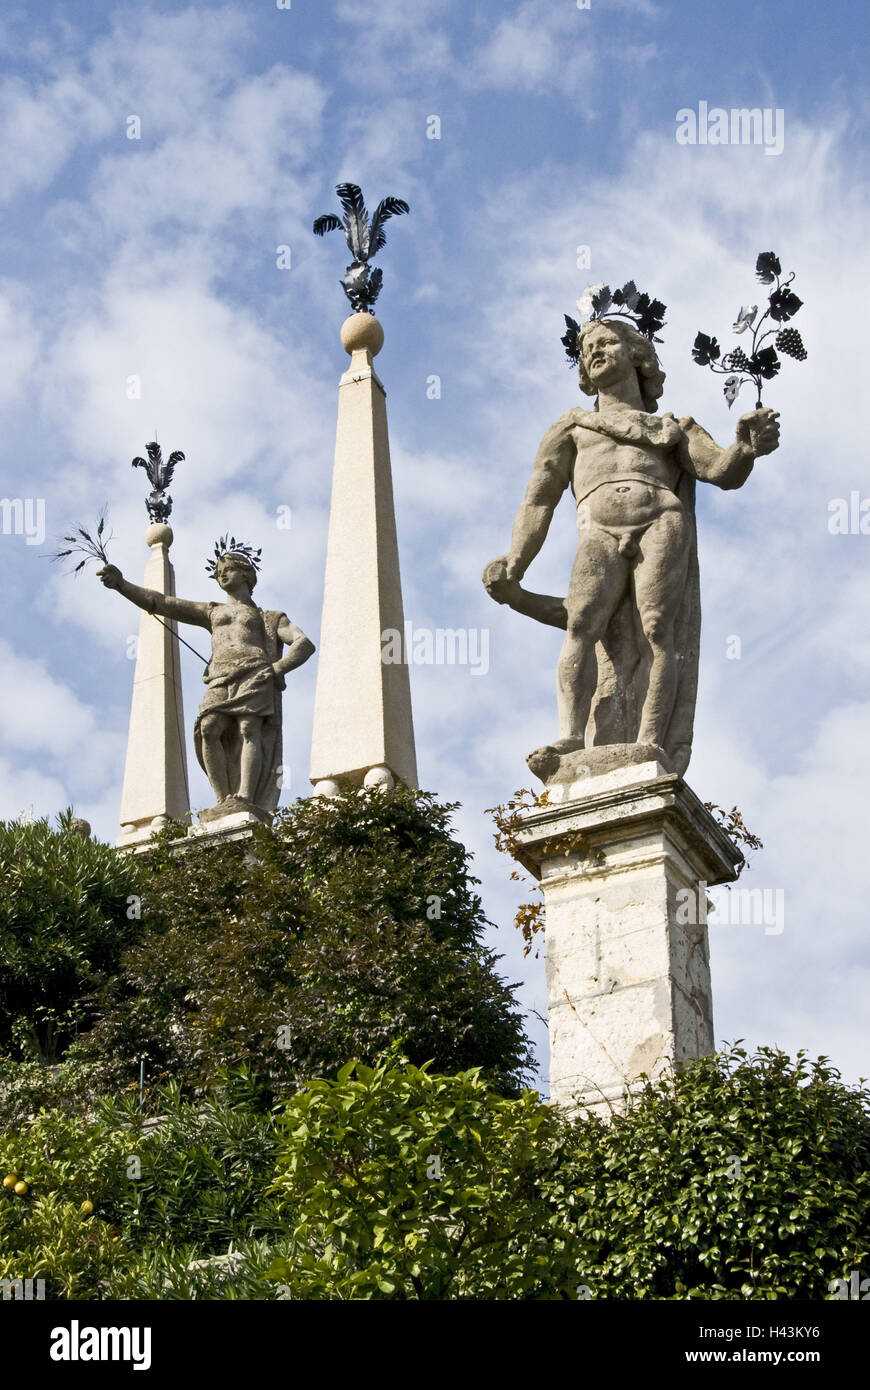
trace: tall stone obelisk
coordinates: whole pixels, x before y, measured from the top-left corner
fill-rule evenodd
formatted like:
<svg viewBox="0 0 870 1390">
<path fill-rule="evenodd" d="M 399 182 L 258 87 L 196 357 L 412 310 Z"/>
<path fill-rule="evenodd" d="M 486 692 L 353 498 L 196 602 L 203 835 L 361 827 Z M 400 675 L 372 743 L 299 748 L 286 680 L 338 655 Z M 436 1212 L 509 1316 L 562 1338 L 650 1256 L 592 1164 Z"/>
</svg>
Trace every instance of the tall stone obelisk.
<svg viewBox="0 0 870 1390">
<path fill-rule="evenodd" d="M 370 221 L 359 186 L 343 183 L 336 188 L 345 216 L 325 215 L 313 223 L 316 235 L 343 227 L 353 260 L 341 283 L 355 312 L 342 324 L 341 342 L 352 359 L 339 384 L 338 417 L 313 730 L 310 778 L 317 794 L 333 795 L 347 788 L 403 783 L 415 789 L 417 776 L 408 665 L 386 659 L 404 639 L 404 619 L 390 459 L 385 391 L 372 362 L 384 344 L 384 332 L 372 309 L 382 284 L 382 271 L 370 268 L 370 259 L 385 245 L 384 222 L 409 210 L 406 202 L 392 197 L 381 200 Z"/>
<path fill-rule="evenodd" d="M 171 820 L 186 820 L 189 815 L 189 791 L 184 730 L 179 641 L 176 627 L 143 610 L 140 621 L 120 817 L 122 831 L 115 844 L 121 848 L 141 846 Z M 148 458 L 134 458 L 132 467 L 145 469 L 153 489 L 146 503 L 151 522 L 144 536 L 151 552 L 145 565 L 144 588 L 175 596 L 174 568 L 168 554 L 174 535 L 167 522 L 173 504 L 167 490 L 177 464 L 185 457 L 177 450 L 165 462 L 156 440 L 146 446 Z"/>
<path fill-rule="evenodd" d="M 342 324 L 341 340 L 352 361 L 340 381 L 337 430 L 312 745 L 310 777 L 316 792 L 330 794 L 343 787 L 401 782 L 416 788 L 417 775 L 408 664 L 383 661 L 385 632 L 404 634 L 404 618 L 390 460 L 385 390 L 372 364 L 384 341 L 382 326 L 372 314 L 356 313 Z"/>
<path fill-rule="evenodd" d="M 170 820 L 186 820 L 190 807 L 184 729 L 179 643 L 175 627 L 162 624 L 154 615 L 141 612 L 120 816 L 122 830 L 115 844 L 120 848 L 144 843 Z M 155 523 L 146 530 L 146 540 L 150 548 L 143 581 L 144 587 L 175 596 L 174 569 L 168 553 L 174 534 L 167 524 Z"/>
</svg>

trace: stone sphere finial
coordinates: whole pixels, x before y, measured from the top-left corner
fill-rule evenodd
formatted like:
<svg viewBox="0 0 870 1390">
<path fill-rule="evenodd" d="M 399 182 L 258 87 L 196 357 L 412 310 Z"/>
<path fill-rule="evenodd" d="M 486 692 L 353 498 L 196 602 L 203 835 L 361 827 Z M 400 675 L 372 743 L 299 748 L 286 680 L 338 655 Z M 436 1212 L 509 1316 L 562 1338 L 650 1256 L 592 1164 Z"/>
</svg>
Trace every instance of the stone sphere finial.
<svg viewBox="0 0 870 1390">
<path fill-rule="evenodd" d="M 145 535 L 146 541 L 150 548 L 163 543 L 167 548 L 172 544 L 174 537 L 173 532 L 170 526 L 164 523 L 152 523 L 147 529 Z"/>
<path fill-rule="evenodd" d="M 340 329 L 342 345 L 350 355 L 358 351 L 368 351 L 372 358 L 379 353 L 384 343 L 384 331 L 379 321 L 370 313 L 360 312 L 352 315 L 344 321 Z"/>
<path fill-rule="evenodd" d="M 83 818 L 77 817 L 72 817 L 69 823 L 69 828 L 70 832 L 76 834 L 85 839 L 89 839 L 91 835 L 91 826 L 89 822 Z"/>
<path fill-rule="evenodd" d="M 363 782 L 363 787 L 370 790 L 375 789 L 380 791 L 393 789 L 395 785 L 395 778 L 388 767 L 381 765 L 370 769 L 366 772 Z"/>
</svg>

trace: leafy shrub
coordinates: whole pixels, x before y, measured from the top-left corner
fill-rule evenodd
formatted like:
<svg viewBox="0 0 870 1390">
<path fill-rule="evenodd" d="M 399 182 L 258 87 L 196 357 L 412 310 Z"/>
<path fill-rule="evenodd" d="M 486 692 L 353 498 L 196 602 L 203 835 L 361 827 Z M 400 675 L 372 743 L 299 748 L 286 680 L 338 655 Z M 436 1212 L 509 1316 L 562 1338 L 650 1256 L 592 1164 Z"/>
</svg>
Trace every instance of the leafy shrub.
<svg viewBox="0 0 870 1390">
<path fill-rule="evenodd" d="M 576 1123 L 561 1171 L 547 1189 L 548 1197 L 576 1224 L 578 1270 L 592 1297 L 615 1299 L 819 1299 L 827 1296 L 829 1282 L 859 1267 L 870 1273 L 870 1089 L 846 1087 L 825 1057 L 811 1063 L 802 1052 L 794 1061 L 778 1049 L 762 1048 L 752 1057 L 739 1045 L 648 1086 L 629 1111 L 606 1126 Z"/>
<path fill-rule="evenodd" d="M 517 1099 L 501 1098 L 486 1087 L 477 1069 L 455 1076 L 432 1075 L 425 1067 L 371 1068 L 349 1063 L 334 1081 L 315 1081 L 287 1105 L 283 1120 L 285 1139 L 278 1165 L 277 1191 L 292 1224 L 292 1235 L 303 1252 L 295 1262 L 277 1258 L 271 1273 L 301 1299 L 496 1299 L 568 1297 L 575 1282 L 569 1234 L 540 1189 L 566 1132 L 564 1119 L 530 1090 Z"/>
<path fill-rule="evenodd" d="M 0 1049 L 14 1058 L 35 1057 L 46 1064 L 55 1061 L 80 1031 L 93 1022 L 95 990 L 117 970 L 121 951 L 138 933 L 139 864 L 104 844 L 79 836 L 71 827 L 71 814 L 65 812 L 54 830 L 47 820 L 0 822 Z"/>
<path fill-rule="evenodd" d="M 311 1076 L 332 1076 L 350 1055 L 371 1063 L 398 1048 L 412 1061 L 450 1073 L 476 1064 L 494 1087 L 516 1094 L 531 1068 L 532 1056 L 512 990 L 495 972 L 497 957 L 481 943 L 487 923 L 468 868 L 468 854 L 449 832 L 451 806 L 441 806 L 430 795 L 399 788 L 393 792 L 300 800 L 245 842 L 191 847 L 172 853 L 167 835 L 147 859 L 142 938 L 125 954 L 122 971 L 101 992 L 102 1019 L 76 1052 L 126 1065 L 132 1079 L 135 1057 L 146 1057 L 149 1075 L 171 1075 L 190 1088 L 206 1087 L 220 1068 L 250 1062 L 269 1094 L 291 1094 Z"/>
</svg>

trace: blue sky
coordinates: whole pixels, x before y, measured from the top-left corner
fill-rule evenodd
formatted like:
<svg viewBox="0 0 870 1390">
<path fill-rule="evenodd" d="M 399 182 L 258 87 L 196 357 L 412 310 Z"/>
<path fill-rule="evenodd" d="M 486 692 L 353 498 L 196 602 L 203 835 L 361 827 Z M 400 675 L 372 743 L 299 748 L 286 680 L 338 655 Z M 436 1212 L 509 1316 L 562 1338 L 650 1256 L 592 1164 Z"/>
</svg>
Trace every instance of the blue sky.
<svg viewBox="0 0 870 1390">
<path fill-rule="evenodd" d="M 317 641 L 341 346 L 343 240 L 311 236 L 312 218 L 335 207 L 334 183 L 351 178 L 373 203 L 387 192 L 408 198 L 412 216 L 390 223 L 379 312 L 387 341 L 378 363 L 388 394 L 406 616 L 417 626 L 488 629 L 491 670 L 411 668 L 421 783 L 461 805 L 457 828 L 473 852 L 496 944 L 527 1008 L 546 1012 L 542 960 L 524 959 L 511 923 L 519 892 L 493 848 L 483 809 L 530 782 L 524 755 L 554 735 L 557 635 L 489 602 L 478 580 L 484 563 L 504 550 L 540 436 L 580 396 L 558 340 L 585 282 L 636 280 L 666 302 L 664 409 L 696 417 L 724 444 L 734 432 L 718 379 L 694 366 L 688 352 L 698 327 L 725 336 L 740 304 L 756 299 L 755 254 L 773 248 L 796 274 L 808 362 L 787 364 L 766 397 L 782 414 L 782 446 L 736 494 L 701 488 L 698 506 L 704 626 L 695 752 L 687 779 L 703 800 L 738 806 L 765 843 L 745 882 L 785 894 L 784 928 L 710 926 L 716 1036 L 829 1053 L 850 1078 L 867 1071 L 866 805 L 870 656 L 867 536 L 830 534 L 831 499 L 870 495 L 858 410 L 866 392 L 859 288 L 867 282 L 867 33 L 851 3 L 703 6 L 620 0 L 408 5 L 405 0 L 295 0 L 287 11 L 273 4 L 88 4 L 7 8 L 1 21 L 0 417 L 4 496 L 45 499 L 47 546 L 0 535 L 5 617 L 0 635 L 0 815 L 51 814 L 71 801 L 105 839 L 115 838 L 132 674 L 126 645 L 137 618 L 88 574 L 74 581 L 41 555 L 54 536 L 110 504 L 114 560 L 136 581 L 145 563 L 143 481 L 128 465 L 152 436 L 188 455 L 173 484 L 178 592 L 210 598 L 204 558 L 227 525 L 265 550 L 259 600 L 284 609 Z M 699 104 L 782 108 L 785 148 L 677 146 L 676 111 Z M 284 705 L 291 795 L 305 794 L 316 663 L 293 675 Z M 528 581 L 541 591 L 565 592 L 574 524 L 566 501 Z M 184 657 L 187 726 L 200 700 L 199 666 Z M 194 801 L 210 799 L 190 750 Z M 277 246 L 291 246 L 292 269 L 276 269 Z M 277 530 L 276 510 L 291 505 L 292 530 Z M 129 375 L 142 377 L 141 400 L 126 397 Z M 126 139 L 128 116 L 141 118 L 141 140 Z M 425 138 L 431 115 L 441 118 L 441 139 Z M 740 660 L 725 656 L 732 635 L 741 637 Z M 441 377 L 441 399 L 426 396 L 431 375 Z M 590 247 L 590 270 L 577 267 L 579 245 Z"/>
</svg>

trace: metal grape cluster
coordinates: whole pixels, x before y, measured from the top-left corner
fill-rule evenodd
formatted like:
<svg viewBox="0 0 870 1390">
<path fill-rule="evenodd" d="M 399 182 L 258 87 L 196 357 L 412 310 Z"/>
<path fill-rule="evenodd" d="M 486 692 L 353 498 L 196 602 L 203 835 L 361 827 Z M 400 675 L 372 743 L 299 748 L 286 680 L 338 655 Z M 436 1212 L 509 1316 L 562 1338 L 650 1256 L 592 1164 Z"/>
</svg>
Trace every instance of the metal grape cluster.
<svg viewBox="0 0 870 1390">
<path fill-rule="evenodd" d="M 758 304 L 743 305 L 732 328 L 736 334 L 752 331 L 747 351 L 739 346 L 723 355 L 716 337 L 698 332 L 692 350 L 692 356 L 696 363 L 726 376 L 723 390 L 730 409 L 744 384 L 750 381 L 756 386 L 756 408 L 762 408 L 762 383 L 775 377 L 780 372 L 781 362 L 776 350 L 799 361 L 806 360 L 807 353 L 800 334 L 794 327 L 779 327 L 792 319 L 804 302 L 790 289 L 795 276 L 794 271 L 783 279 L 780 261 L 776 252 L 760 252 L 756 264 L 756 278 L 762 284 L 775 286 L 769 294 L 767 310 L 758 318 Z"/>
</svg>

